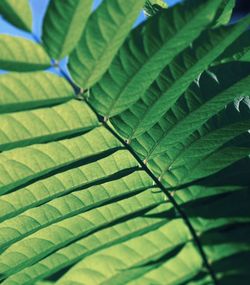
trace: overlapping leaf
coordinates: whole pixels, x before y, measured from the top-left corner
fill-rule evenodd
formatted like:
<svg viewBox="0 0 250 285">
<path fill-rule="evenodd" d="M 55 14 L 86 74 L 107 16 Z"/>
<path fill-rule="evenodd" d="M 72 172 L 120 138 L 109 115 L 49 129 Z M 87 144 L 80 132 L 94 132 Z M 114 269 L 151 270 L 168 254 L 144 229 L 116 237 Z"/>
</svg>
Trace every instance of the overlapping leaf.
<svg viewBox="0 0 250 285">
<path fill-rule="evenodd" d="M 246 29 L 250 22 L 250 18 L 246 21 L 233 27 L 225 27 L 214 30 L 209 30 L 205 32 L 193 43 L 192 48 L 188 48 L 179 55 L 164 69 L 156 80 L 138 102 L 135 103 L 132 107 L 111 120 L 111 121 L 116 128 L 123 136 L 129 140 L 143 133 L 159 121 L 166 111 L 168 111 L 171 107 L 188 87 L 203 71 L 207 69 L 211 62 L 241 33 Z"/>
<path fill-rule="evenodd" d="M 222 3 L 220 8 L 217 13 L 218 17 L 216 21 L 216 25 L 225 25 L 229 23 L 231 19 L 232 14 L 234 6 L 235 6 L 236 2 L 235 0 L 224 0 Z"/>
<path fill-rule="evenodd" d="M 29 1 L 27 0 L 1 0 L 0 3 L 0 12 L 4 17 L 6 19 L 11 23 L 17 27 L 21 29 L 23 29 L 29 32 L 32 31 L 32 13 L 29 5 Z"/>
<path fill-rule="evenodd" d="M 243 133 L 249 131 L 250 113 L 249 103 L 246 97 L 246 100 L 237 100 L 233 106 L 233 104 L 211 119 L 197 131 L 196 131 L 186 139 L 180 139 L 175 145 L 168 147 L 167 151 L 161 155 L 149 161 L 149 165 L 157 176 L 165 183 L 175 186 L 181 182 L 188 182 L 210 174 L 223 168 L 223 163 L 232 163 L 237 160 L 237 156 L 230 155 L 230 147 L 228 154 L 228 160 L 224 157 L 222 155 L 226 143 Z M 151 149 L 155 143 L 149 136 L 145 136 L 140 140 L 133 142 L 134 148 L 144 157 L 148 155 L 145 149 Z M 243 156 L 247 156 L 249 153 L 248 142 L 245 143 L 246 148 L 238 148 L 243 151 Z M 236 141 L 243 143 L 242 137 L 239 137 Z M 235 147 L 233 153 L 237 153 L 238 146 Z M 191 175 L 191 171 L 193 173 L 196 168 L 196 174 Z M 210 168 L 208 163 L 209 159 L 211 164 Z M 156 133 L 157 129 L 155 129 L 153 133 Z M 169 116 L 170 119 L 171 112 Z"/>
<path fill-rule="evenodd" d="M 163 9 L 166 9 L 168 7 L 167 3 L 162 0 L 146 0 L 144 7 L 144 11 L 147 16 L 151 16 L 155 15 L 155 14 Z"/>
<path fill-rule="evenodd" d="M 165 117 L 156 125 L 146 133 L 135 140 L 135 144 L 139 143 L 147 151 L 142 154 L 143 159 L 150 159 L 157 155 L 165 152 L 170 147 L 176 145 L 176 143 L 183 141 L 196 130 L 200 128 L 207 120 L 221 111 L 224 107 L 235 99 L 239 99 L 245 96 L 250 96 L 247 87 L 249 83 L 249 71 L 250 65 L 247 63 L 229 63 L 224 65 L 219 66 L 213 70 L 217 77 L 217 81 L 208 74 L 204 74 L 200 80 L 200 88 L 194 84 L 193 86 L 194 90 L 187 91 L 187 94 L 180 98 L 179 102 L 173 109 L 166 113 Z M 235 76 L 229 77 L 230 72 Z"/>
<path fill-rule="evenodd" d="M 0 69 L 12 71 L 18 71 L 23 72 L 41 70 L 48 68 L 50 65 L 50 60 L 48 56 L 42 47 L 42 46 L 29 40 L 19 37 L 1 34 L 0 37 L 0 48 L 1 52 L 0 57 Z"/>
<path fill-rule="evenodd" d="M 2 74 L 0 77 L 0 90 L 1 94 L 0 99 L 0 113 L 7 113 L 40 107 L 44 107 L 65 102 L 73 98 L 74 97 L 74 93 L 70 85 L 62 78 L 58 76 L 54 75 L 50 73 L 41 72 L 31 73 L 13 73 Z"/>
<path fill-rule="evenodd" d="M 233 61 L 244 61 L 249 62 L 250 60 L 250 31 L 248 30 L 247 30 L 234 42 L 226 49 L 222 55 L 218 58 L 214 64 L 215 64 Z"/>
<path fill-rule="evenodd" d="M 143 6 L 145 0 L 139 0 L 135 1 L 131 0 L 124 1 L 120 0 L 107 0 L 102 2 L 95 12 L 93 12 L 87 24 L 83 34 L 75 50 L 69 58 L 69 68 L 73 78 L 77 83 L 80 86 L 84 89 L 90 87 L 100 79 L 109 66 L 112 60 L 125 39 L 131 27 Z"/>
<path fill-rule="evenodd" d="M 43 32 L 42 39 L 44 43 L 46 49 L 51 57 L 58 60 L 64 57 L 70 53 L 76 45 L 80 38 L 86 23 L 91 11 L 92 0 L 83 1 L 81 0 L 64 0 L 63 2 L 59 0 L 52 0 L 49 4 L 44 20 L 43 25 Z"/>
<path fill-rule="evenodd" d="M 126 109 L 138 100 L 157 77 L 163 68 L 172 61 L 175 56 L 189 45 L 205 28 L 213 20 L 216 10 L 222 1 L 193 1 L 182 5 L 178 5 L 171 9 L 167 9 L 148 20 L 145 25 L 139 27 L 133 31 L 125 43 L 112 63 L 108 71 L 98 83 L 92 88 L 89 100 L 90 104 L 102 115 L 106 117 L 111 117 Z"/>
</svg>

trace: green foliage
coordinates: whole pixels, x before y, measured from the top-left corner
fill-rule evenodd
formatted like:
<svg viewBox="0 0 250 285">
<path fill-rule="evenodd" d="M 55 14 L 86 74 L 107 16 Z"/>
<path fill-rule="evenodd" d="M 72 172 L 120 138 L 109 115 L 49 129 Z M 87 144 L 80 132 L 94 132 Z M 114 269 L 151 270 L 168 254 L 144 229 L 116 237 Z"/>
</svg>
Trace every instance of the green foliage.
<svg viewBox="0 0 250 285">
<path fill-rule="evenodd" d="M 16 36 L 0 35 L 0 68 L 12 72 L 0 74 L 0 283 L 6 285 L 28 284 L 47 285 L 102 284 L 223 285 L 248 284 L 250 280 L 248 265 L 250 258 L 249 236 L 250 232 L 249 188 L 250 152 L 250 108 L 249 17 L 227 26 L 235 2 L 230 0 L 190 0 L 168 9 L 157 1 L 134 1 L 104 0 L 95 11 L 91 12 L 92 1 L 63 1 L 51 0 L 43 22 L 42 45 Z M 6 19 L 21 29 L 31 30 L 31 14 L 27 1 L 20 9 L 19 2 L 6 0 L 0 2 L 0 11 Z M 45 70 L 64 56 L 69 56 L 69 75 L 59 68 L 59 76 Z M 145 3 L 144 9 L 150 17 L 144 23 L 129 31 Z"/>
</svg>

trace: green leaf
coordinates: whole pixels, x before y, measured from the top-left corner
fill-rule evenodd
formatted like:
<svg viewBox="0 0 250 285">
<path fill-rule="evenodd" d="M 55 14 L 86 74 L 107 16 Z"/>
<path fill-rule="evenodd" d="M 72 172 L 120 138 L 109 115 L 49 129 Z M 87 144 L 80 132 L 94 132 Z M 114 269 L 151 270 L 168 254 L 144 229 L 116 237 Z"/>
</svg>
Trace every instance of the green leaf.
<svg viewBox="0 0 250 285">
<path fill-rule="evenodd" d="M 230 186 L 225 185 L 221 186 L 216 185 L 210 186 L 212 185 L 190 185 L 192 186 L 182 188 L 174 193 L 176 201 L 180 204 L 186 205 L 186 208 L 190 210 L 191 209 L 190 205 L 194 206 L 193 207 L 197 206 L 198 208 L 202 205 L 202 201 L 204 202 L 209 200 L 214 201 L 210 198 L 216 199 L 224 194 L 228 194 L 235 191 L 239 191 L 245 188 L 243 186 L 235 185 L 228 185 Z M 210 207 L 210 203 L 209 205 L 206 207 Z M 199 218 L 196 219 L 199 220 Z"/>
<path fill-rule="evenodd" d="M 195 164 L 189 165 L 194 167 L 188 171 L 189 177 L 184 177 L 187 172 L 182 170 L 181 167 L 186 168 L 182 165 L 174 165 L 178 169 L 175 174 L 178 178 L 178 171 L 180 174 L 181 178 L 180 180 L 185 183 L 199 179 L 215 173 L 233 163 L 249 155 L 250 151 L 248 146 L 250 142 L 250 138 L 248 138 L 246 145 L 240 146 L 233 146 L 235 145 L 224 147 L 216 151 L 209 155 L 203 160 L 199 161 Z M 172 172 L 175 172 L 175 169 L 171 169 Z M 240 142 L 240 138 L 237 140 Z"/>
<path fill-rule="evenodd" d="M 1 0 L 0 3 L 0 14 L 2 14 L 5 19 L 15 26 L 26 31 L 31 32 L 32 30 L 32 14 L 28 0 Z"/>
<path fill-rule="evenodd" d="M 53 285 L 54 283 L 55 282 L 45 281 L 39 281 L 35 283 L 37 284 L 35 285 Z"/>
<path fill-rule="evenodd" d="M 42 38 L 45 47 L 51 57 L 58 60 L 64 57 L 70 53 L 74 48 L 79 40 L 84 29 L 86 23 L 91 11 L 92 0 L 64 0 L 63 2 L 59 0 L 51 0 L 47 9 L 44 20 L 43 25 L 43 31 Z"/>
<path fill-rule="evenodd" d="M 132 107 L 111 120 L 111 121 L 114 126 L 125 138 L 129 140 L 140 135 L 149 129 L 160 120 L 163 115 L 169 110 L 188 87 L 203 71 L 207 69 L 211 62 L 229 45 L 246 29 L 250 22 L 250 18 L 237 26 L 224 27 L 204 32 L 197 40 L 193 42 L 192 47 L 185 50 L 179 55 L 164 69 L 156 80 L 141 98 Z"/>
<path fill-rule="evenodd" d="M 236 101 L 210 120 L 201 128 L 186 139 L 182 140 L 180 139 L 176 145 L 167 149 L 167 152 L 160 156 L 156 156 L 153 160 L 149 161 L 149 165 L 156 175 L 165 183 L 169 183 L 173 186 L 182 182 L 187 182 L 202 177 L 201 174 L 206 169 L 206 175 L 210 175 L 214 171 L 220 170 L 226 162 L 226 159 L 220 163 L 216 156 L 219 149 L 226 143 L 248 130 L 250 121 L 250 106 L 247 97 L 245 101 L 240 99 Z M 196 166 L 198 172 L 194 178 L 191 174 Z M 212 167 L 207 169 L 209 158 L 211 161 Z M 232 155 L 229 159 L 235 159 Z"/>
<path fill-rule="evenodd" d="M 16 37 L 2 34 L 0 37 L 0 47 L 1 51 L 0 60 L 0 68 L 5 70 L 25 72 L 29 71 L 42 70 L 48 68 L 50 65 L 50 60 L 48 56 L 44 50 L 40 45 L 33 42 L 20 37 Z"/>
<path fill-rule="evenodd" d="M 125 39 L 144 4 L 144 0 L 139 0 L 135 1 L 131 0 L 124 1 L 120 0 L 106 0 L 101 3 L 97 10 L 93 12 L 87 24 L 83 34 L 76 48 L 69 58 L 69 69 L 73 78 L 79 86 L 85 89 L 90 87 L 100 79 L 109 66 L 112 60 Z"/>
<path fill-rule="evenodd" d="M 51 73 L 39 72 L 33 73 L 9 73 L 0 75 L 0 88 L 1 92 L 0 101 L 0 113 L 5 113 L 19 111 L 34 108 L 40 107 L 44 107 L 55 104 L 62 103 L 69 100 L 73 98 L 74 94 L 72 87 L 61 77 L 55 75 Z"/>
<path fill-rule="evenodd" d="M 227 62 L 234 61 L 245 61 L 249 62 L 250 60 L 250 31 L 248 30 L 247 30 L 223 52 L 223 54 L 215 61 L 214 65 Z"/>
<path fill-rule="evenodd" d="M 249 252 L 250 248 L 248 243 L 247 236 L 249 236 L 250 230 L 250 223 L 245 223 L 240 226 L 236 224 L 232 227 L 225 227 L 224 230 L 218 231 L 217 232 L 213 231 L 204 234 L 201 238 L 204 244 L 204 247 L 207 255 L 213 263 L 220 261 L 222 264 L 224 259 L 233 255 L 233 254 L 237 254 L 245 252 Z M 224 235 L 227 234 L 227 238 L 225 241 Z M 229 197 L 232 198 L 234 197 Z"/>
<path fill-rule="evenodd" d="M 224 0 L 224 1 L 221 6 L 221 7 L 218 11 L 218 18 L 216 20 L 216 25 L 214 26 L 226 25 L 230 22 L 233 10 L 235 6 L 236 2 L 235 0 Z"/>
<path fill-rule="evenodd" d="M 192 6 L 189 2 L 182 5 L 177 5 L 171 9 L 164 10 L 148 20 L 145 25 L 140 26 L 132 32 L 130 36 L 121 49 L 111 65 L 108 71 L 96 85 L 91 90 L 89 100 L 90 104 L 102 115 L 106 117 L 111 117 L 126 109 L 138 100 L 155 79 L 163 68 L 172 61 L 175 56 L 189 45 L 205 28 L 213 19 L 216 11 L 221 1 L 192 1 Z"/>
<path fill-rule="evenodd" d="M 250 66 L 248 63 L 230 63 L 216 67 L 212 71 L 216 75 L 218 82 L 208 74 L 204 74 L 200 80 L 200 88 L 193 83 L 193 90 L 188 91 L 184 100 L 180 99 L 181 108 L 177 108 L 168 112 L 165 119 L 164 118 L 155 126 L 146 133 L 135 140 L 135 143 L 144 146 L 145 151 L 142 158 L 147 160 L 165 152 L 168 148 L 173 147 L 179 142 L 184 140 L 195 131 L 201 127 L 210 118 L 218 113 L 228 104 L 238 98 L 239 99 L 245 96 L 249 96 L 248 86 L 250 78 L 248 75 Z M 231 72 L 234 76 L 229 76 Z"/>
<path fill-rule="evenodd" d="M 151 16 L 155 15 L 155 14 L 163 9 L 167 8 L 168 7 L 167 3 L 166 3 L 162 0 L 146 0 L 146 2 L 144 6 L 144 11 L 147 16 Z"/>
<path fill-rule="evenodd" d="M 218 190 L 217 194 L 213 193 L 211 197 L 208 193 L 197 196 L 194 200 L 187 200 L 182 203 L 182 207 L 185 211 L 189 218 L 189 219 L 198 235 L 201 237 L 200 242 L 205 246 L 207 242 L 202 238 L 205 236 L 209 236 L 211 232 L 218 233 L 225 231 L 227 229 L 231 229 L 235 226 L 242 227 L 242 230 L 244 230 L 244 224 L 249 223 L 249 208 L 247 204 L 249 197 L 249 192 L 247 187 L 236 187 L 235 191 L 225 191 L 224 193 Z M 203 191 L 209 191 L 214 188 L 209 187 L 207 188 L 201 187 L 200 190 Z M 183 188 L 182 190 L 178 190 L 177 194 L 182 191 L 184 192 L 188 188 Z M 247 236 L 242 238 L 243 240 L 247 240 Z M 195 186 L 198 188 L 201 186 Z"/>
</svg>

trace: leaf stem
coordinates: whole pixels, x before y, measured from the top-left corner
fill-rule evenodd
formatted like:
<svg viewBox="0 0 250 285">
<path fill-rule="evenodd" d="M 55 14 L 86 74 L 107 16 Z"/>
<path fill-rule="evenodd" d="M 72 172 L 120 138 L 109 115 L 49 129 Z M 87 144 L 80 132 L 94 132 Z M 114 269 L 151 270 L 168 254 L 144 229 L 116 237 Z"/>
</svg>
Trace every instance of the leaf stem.
<svg viewBox="0 0 250 285">
<path fill-rule="evenodd" d="M 159 187 L 173 205 L 180 215 L 186 224 L 196 244 L 201 256 L 203 260 L 204 265 L 207 271 L 210 275 L 212 280 L 213 280 L 214 285 L 218 285 L 218 281 L 216 275 L 211 266 L 209 263 L 208 259 L 197 234 L 185 212 L 176 201 L 171 193 L 165 187 L 155 176 L 147 166 L 140 158 L 135 152 L 130 145 L 125 142 L 105 121 L 102 121 L 102 123 L 105 127 L 108 130 L 121 142 L 126 149 L 130 152 L 140 165 L 143 170 L 151 177 L 157 187 Z"/>
</svg>

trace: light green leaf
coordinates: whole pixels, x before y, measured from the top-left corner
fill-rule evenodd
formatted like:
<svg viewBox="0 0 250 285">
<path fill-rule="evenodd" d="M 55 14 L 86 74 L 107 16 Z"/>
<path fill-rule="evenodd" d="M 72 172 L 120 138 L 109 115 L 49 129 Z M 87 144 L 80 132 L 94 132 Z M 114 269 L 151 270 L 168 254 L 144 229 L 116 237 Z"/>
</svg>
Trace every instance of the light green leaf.
<svg viewBox="0 0 250 285">
<path fill-rule="evenodd" d="M 100 79 L 109 66 L 112 60 L 125 39 L 144 4 L 144 0 L 129 0 L 125 1 L 121 0 L 104 0 L 97 9 L 90 17 L 83 34 L 76 48 L 69 58 L 69 69 L 73 78 L 79 86 L 85 89 L 86 88 L 90 87 Z"/>
<path fill-rule="evenodd" d="M 144 216 L 138 216 L 134 218 L 96 232 L 80 239 L 74 243 L 62 248 L 29 267 L 28 267 L 9 277 L 6 281 L 9 282 L 17 282 L 20 284 L 25 284 L 25 282 L 34 282 L 39 279 L 50 275 L 62 268 L 71 265 L 80 260 L 98 251 L 111 246 L 112 245 L 120 243 L 155 229 L 167 222 L 165 217 L 152 219 L 152 217 L 146 215 Z M 167 209 L 167 204 L 165 203 L 147 212 L 148 215 L 153 214 L 158 214 Z"/>
<path fill-rule="evenodd" d="M 44 20 L 43 25 L 43 30 L 42 39 L 45 47 L 51 57 L 58 60 L 64 57 L 70 53 L 74 48 L 79 40 L 84 29 L 86 23 L 91 11 L 92 0 L 63 0 L 65 1 L 57 0 L 51 0 L 47 9 Z"/>
<path fill-rule="evenodd" d="M 28 0 L 1 0 L 0 3 L 0 14 L 2 14 L 4 18 L 12 24 L 19 28 L 29 32 L 33 31 L 32 30 L 32 14 Z"/>
<path fill-rule="evenodd" d="M 119 147 L 120 143 L 106 130 L 102 127 L 93 130 L 85 135 L 82 135 L 74 138 L 62 140 L 57 142 L 52 142 L 48 144 L 42 144 L 34 145 L 22 148 L 19 148 L 4 152 L 0 154 L 0 169 L 2 174 L 0 180 L 0 193 L 5 193 L 23 185 L 23 184 L 38 178 L 50 172 L 61 168 L 76 162 L 115 148 Z"/>
<path fill-rule="evenodd" d="M 48 56 L 42 47 L 38 44 L 26 39 L 20 37 L 16 37 L 2 34 L 0 37 L 0 48 L 1 52 L 0 57 L 0 68 L 5 70 L 25 72 L 29 71 L 42 70 L 48 68 L 50 65 L 50 60 Z"/>
<path fill-rule="evenodd" d="M 49 281 L 39 281 L 35 283 L 37 284 L 35 285 L 52 285 L 56 283 Z"/>
<path fill-rule="evenodd" d="M 139 276 L 155 265 L 147 266 L 147 264 L 153 263 L 153 262 L 185 242 L 189 239 L 189 233 L 183 221 L 178 219 L 172 221 L 161 227 L 156 231 L 153 231 L 125 242 L 103 250 L 81 261 L 68 272 L 61 280 L 59 279 L 58 284 L 80 284 L 78 283 L 81 279 L 88 284 L 126 284 L 133 277 Z M 131 268 L 131 273 L 127 271 Z M 175 231 L 171 231 L 174 227 Z M 97 267 L 99 271 L 95 271 Z M 133 274 L 133 270 L 137 271 Z"/>
<path fill-rule="evenodd" d="M 145 25 L 140 26 L 132 32 L 130 36 L 120 50 L 118 54 L 112 63 L 108 71 L 96 85 L 91 90 L 89 100 L 90 104 L 102 115 L 106 117 L 111 117 L 126 109 L 138 100 L 155 79 L 163 68 L 172 61 L 175 56 L 189 45 L 205 28 L 213 19 L 217 9 L 221 1 L 209 0 L 211 1 L 192 1 L 181 5 L 177 5 L 171 9 L 167 9 L 148 20 Z"/>
<path fill-rule="evenodd" d="M 62 103 L 69 100 L 73 98 L 74 94 L 72 87 L 62 78 L 51 73 L 37 72 L 32 73 L 9 73 L 0 75 L 0 113 L 4 113 L 17 111 L 24 110 L 37 107 L 44 107 L 55 104 Z"/>
<path fill-rule="evenodd" d="M 160 265 L 160 266 L 153 269 L 142 276 L 138 279 L 132 281 L 126 284 L 132 285 L 147 284 L 163 284 L 180 285 L 184 282 L 189 280 L 197 274 L 200 270 L 202 266 L 202 262 L 201 258 L 197 253 L 196 249 L 192 243 L 188 243 L 177 255 Z"/>
<path fill-rule="evenodd" d="M 27 210 L 40 205 L 40 204 L 45 203 L 58 197 L 77 190 L 87 188 L 93 184 L 97 185 L 103 181 L 118 177 L 124 172 L 124 175 L 129 173 L 135 170 L 135 162 L 126 150 L 114 152 L 108 156 L 80 166 L 76 168 L 70 169 L 46 178 L 41 179 L 31 184 L 21 188 L 11 193 L 5 195 L 0 198 L 0 221 L 4 220 L 10 217 L 13 217 Z M 22 199 L 25 195 L 26 199 Z"/>
<path fill-rule="evenodd" d="M 120 198 L 136 194 L 150 189 L 152 185 L 152 181 L 146 173 L 141 171 L 138 171 L 121 178 L 121 179 L 97 185 L 71 193 L 65 195 L 42 205 L 26 211 L 16 216 L 1 223 L 0 228 L 0 247 L 3 249 L 26 237 L 31 233 L 47 227 L 52 224 L 98 207 L 103 204 L 110 203 Z M 128 162 L 127 168 L 135 168 L 138 162 L 134 161 L 129 164 Z"/>
<path fill-rule="evenodd" d="M 98 125 L 98 121 L 96 117 L 86 104 L 75 100 L 72 100 L 67 103 L 50 108 L 46 108 L 0 115 L 1 126 L 0 135 L 0 151 L 6 150 L 36 143 L 48 142 L 49 141 L 84 132 Z"/>
<path fill-rule="evenodd" d="M 161 192 L 153 193 L 150 191 L 146 191 L 132 197 L 118 201 L 114 203 L 102 206 L 97 208 L 68 218 L 51 225 L 38 231 L 15 243 L 6 249 L 1 255 L 0 263 L 1 265 L 1 274 L 8 275 L 14 273 L 29 265 L 34 263 L 58 249 L 87 235 L 113 223 L 130 215 L 144 210 L 145 211 L 150 209 L 164 202 L 164 196 Z M 36 247 L 36 251 L 32 250 Z"/>
<path fill-rule="evenodd" d="M 47 281 L 39 281 L 35 283 L 37 284 L 35 285 L 53 285 L 54 283 L 55 282 Z"/>
</svg>

